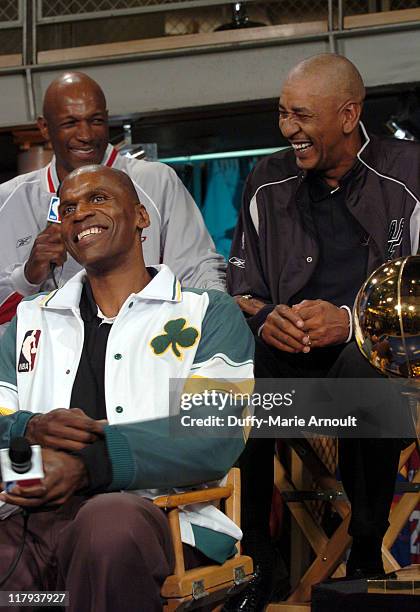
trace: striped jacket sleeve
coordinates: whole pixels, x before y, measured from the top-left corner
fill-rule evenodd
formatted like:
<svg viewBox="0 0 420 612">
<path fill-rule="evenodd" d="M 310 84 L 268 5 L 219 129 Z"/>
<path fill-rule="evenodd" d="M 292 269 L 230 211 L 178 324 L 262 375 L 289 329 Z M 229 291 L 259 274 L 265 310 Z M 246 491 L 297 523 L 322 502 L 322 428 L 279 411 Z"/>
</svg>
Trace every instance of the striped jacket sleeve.
<svg viewBox="0 0 420 612">
<path fill-rule="evenodd" d="M 20 411 L 17 391 L 16 368 L 16 317 L 15 317 L 0 340 L 0 447 L 3 448 L 9 445 L 10 438 L 17 436 L 23 435 L 26 428 L 26 424 L 33 414 L 28 411 Z"/>
<path fill-rule="evenodd" d="M 267 316 L 275 307 L 265 278 L 260 255 L 260 237 L 250 213 L 251 203 L 256 209 L 258 205 L 254 175 L 253 171 L 248 177 L 244 190 L 242 206 L 233 238 L 227 272 L 227 287 L 229 294 L 234 296 L 241 295 L 250 295 L 268 304 L 256 314 L 247 318 L 248 324 L 253 332 L 257 333 Z"/>
<path fill-rule="evenodd" d="M 245 435 L 222 438 L 200 432 L 183 437 L 170 426 L 179 427 L 180 405 L 169 418 L 136 423 L 107 426 L 105 432 L 108 451 L 112 464 L 113 480 L 109 490 L 162 488 L 190 486 L 222 478 L 238 458 L 245 445 Z M 254 340 L 240 310 L 230 296 L 217 291 L 209 291 L 210 302 L 203 322 L 200 341 L 192 368 L 183 392 L 217 389 L 219 396 L 227 395 L 228 388 L 236 392 L 253 393 L 253 368 Z M 244 407 L 242 402 L 228 401 L 223 408 L 223 416 L 234 415 L 239 417 L 243 415 Z M 204 407 L 195 407 L 189 412 L 196 418 L 207 416 L 211 412 L 216 415 L 220 414 L 219 405 L 214 405 Z"/>
</svg>

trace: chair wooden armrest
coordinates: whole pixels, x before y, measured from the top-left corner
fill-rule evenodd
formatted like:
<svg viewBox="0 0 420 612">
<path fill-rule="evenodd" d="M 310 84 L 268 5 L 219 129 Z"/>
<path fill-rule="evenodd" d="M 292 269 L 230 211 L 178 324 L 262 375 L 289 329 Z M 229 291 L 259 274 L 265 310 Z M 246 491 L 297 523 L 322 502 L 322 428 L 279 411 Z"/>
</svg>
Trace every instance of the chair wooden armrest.
<svg viewBox="0 0 420 612">
<path fill-rule="evenodd" d="M 234 488 L 230 485 L 227 486 L 217 487 L 185 492 L 177 494 L 173 494 L 159 497 L 153 500 L 154 504 L 161 508 L 168 509 L 176 508 L 180 506 L 219 500 L 229 498 L 232 494 Z"/>
<path fill-rule="evenodd" d="M 225 514 L 239 526 L 240 522 L 240 473 L 238 468 L 232 468 L 229 473 L 226 485 L 222 486 L 185 492 L 177 494 L 164 495 L 154 499 L 153 503 L 167 512 L 175 556 L 175 563 L 174 574 L 167 578 L 162 588 L 161 594 L 167 601 L 164 609 L 168 611 L 175 610 L 178 605 L 201 596 L 201 589 L 209 596 L 218 593 L 222 596 L 237 585 L 250 579 L 253 570 L 252 561 L 249 557 L 241 555 L 238 542 L 236 555 L 221 565 L 215 564 L 187 570 L 185 566 L 179 519 L 179 507 L 191 504 L 215 501 L 225 499 Z"/>
</svg>

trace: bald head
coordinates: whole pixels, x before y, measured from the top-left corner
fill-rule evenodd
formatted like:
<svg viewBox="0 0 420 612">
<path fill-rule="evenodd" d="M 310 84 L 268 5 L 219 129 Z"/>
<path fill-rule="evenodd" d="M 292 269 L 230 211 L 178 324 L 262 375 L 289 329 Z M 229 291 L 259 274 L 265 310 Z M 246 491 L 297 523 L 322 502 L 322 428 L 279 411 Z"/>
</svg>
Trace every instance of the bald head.
<svg viewBox="0 0 420 612">
<path fill-rule="evenodd" d="M 68 185 L 74 184 L 75 182 L 80 183 L 82 179 L 84 184 L 90 183 L 98 185 L 104 182 L 113 186 L 122 195 L 126 198 L 127 202 L 133 203 L 134 205 L 139 203 L 137 192 L 130 177 L 124 172 L 115 168 L 110 168 L 107 166 L 101 166 L 97 164 L 93 164 L 89 166 L 83 166 L 74 170 L 68 174 L 60 186 L 58 195 L 65 200 L 66 189 Z"/>
<path fill-rule="evenodd" d="M 87 74 L 79 72 L 68 72 L 61 75 L 52 81 L 46 90 L 43 103 L 43 114 L 46 120 L 51 120 L 60 104 L 60 100 L 64 97 L 77 98 L 81 99 L 92 98 L 96 100 L 100 107 L 106 110 L 106 101 L 104 93 L 98 84 L 91 78 Z"/>
<path fill-rule="evenodd" d="M 343 103 L 347 101 L 362 103 L 365 97 L 365 89 L 362 78 L 359 72 L 352 62 L 342 56 L 334 54 L 320 54 L 303 60 L 292 69 L 287 76 L 285 84 L 303 80 L 310 84 L 315 93 L 322 93 L 325 97 L 330 96 L 338 99 Z"/>
<path fill-rule="evenodd" d="M 60 187 L 59 194 L 61 198 L 66 191 L 66 186 L 78 179 L 84 179 L 84 182 L 91 182 L 97 184 L 104 180 L 117 188 L 121 194 L 125 195 L 126 199 L 134 205 L 139 203 L 138 195 L 133 183 L 128 175 L 123 171 L 110 167 L 99 165 L 87 165 L 79 168 L 71 172 L 63 181 Z"/>
<path fill-rule="evenodd" d="M 98 84 L 86 74 L 78 72 L 67 72 L 56 78 L 49 86 L 44 96 L 43 116 L 38 118 L 38 126 L 45 139 L 51 142 L 56 158 L 56 171 L 61 182 L 68 173 L 81 166 L 103 163 L 109 138 L 108 127 L 108 116 L 104 93 Z"/>
</svg>

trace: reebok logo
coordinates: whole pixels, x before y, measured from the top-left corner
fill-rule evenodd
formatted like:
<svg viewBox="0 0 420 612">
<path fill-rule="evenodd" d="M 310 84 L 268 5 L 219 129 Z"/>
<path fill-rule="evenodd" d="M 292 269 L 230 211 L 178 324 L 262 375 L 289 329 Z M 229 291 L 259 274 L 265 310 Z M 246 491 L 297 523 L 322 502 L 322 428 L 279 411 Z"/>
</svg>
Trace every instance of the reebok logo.
<svg viewBox="0 0 420 612">
<path fill-rule="evenodd" d="M 30 235 L 26 237 L 19 238 L 16 243 L 16 248 L 18 248 L 24 246 L 28 244 L 32 238 L 32 235 Z"/>
</svg>

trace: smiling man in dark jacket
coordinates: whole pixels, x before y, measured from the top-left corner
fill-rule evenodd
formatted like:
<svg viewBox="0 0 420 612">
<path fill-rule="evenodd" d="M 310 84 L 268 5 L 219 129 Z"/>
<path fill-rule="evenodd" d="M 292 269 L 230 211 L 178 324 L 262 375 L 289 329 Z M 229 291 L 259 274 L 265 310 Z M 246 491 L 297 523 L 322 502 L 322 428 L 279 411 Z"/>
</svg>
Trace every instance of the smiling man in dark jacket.
<svg viewBox="0 0 420 612">
<path fill-rule="evenodd" d="M 419 245 L 420 211 L 420 144 L 370 137 L 360 120 L 365 91 L 361 76 L 353 64 L 342 56 L 326 54 L 307 59 L 292 69 L 283 85 L 279 105 L 279 127 L 293 148 L 265 157 L 253 170 L 247 180 L 241 213 L 234 237 L 228 271 L 228 288 L 249 315 L 248 323 L 258 338 L 256 354 L 256 377 L 324 377 L 332 374 L 347 377 L 370 377 L 375 371 L 361 358 L 352 342 L 352 324 L 351 309 L 358 290 L 369 274 L 385 261 L 416 252 Z M 386 528 L 400 448 L 394 440 L 341 440 L 340 457 L 342 478 L 352 505 L 352 521 L 350 529 L 354 539 L 347 570 L 348 575 L 364 576 L 382 574 L 381 543 Z M 245 501 L 243 524 L 245 549 L 268 571 L 271 565 L 268 520 L 272 488 L 272 440 L 251 440 L 242 461 Z M 252 473 L 258 464 L 258 478 Z"/>
</svg>

